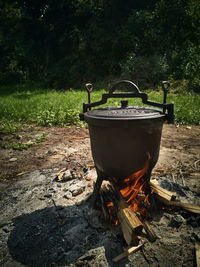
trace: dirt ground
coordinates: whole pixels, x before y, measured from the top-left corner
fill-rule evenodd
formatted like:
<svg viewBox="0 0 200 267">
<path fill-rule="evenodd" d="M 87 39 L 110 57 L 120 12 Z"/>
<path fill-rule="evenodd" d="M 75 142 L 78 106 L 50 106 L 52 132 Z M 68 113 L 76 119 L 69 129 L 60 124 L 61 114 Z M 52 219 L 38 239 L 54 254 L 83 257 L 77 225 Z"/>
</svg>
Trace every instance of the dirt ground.
<svg viewBox="0 0 200 267">
<path fill-rule="evenodd" d="M 68 128 L 60 128 L 56 127 L 46 128 L 35 127 L 32 131 L 28 130 L 21 131 L 16 134 L 26 141 L 33 139 L 44 132 L 48 134 L 44 141 L 25 150 L 21 151 L 10 149 L 0 149 L 0 206 L 2 215 L 0 221 L 0 266 L 7 266 L 147 266 L 195 266 L 194 241 L 200 241 L 199 225 L 200 221 L 200 216 L 184 214 L 176 210 L 174 214 L 168 213 L 155 218 L 151 223 L 156 233 L 163 238 L 153 244 L 147 243 L 142 253 L 137 253 L 117 264 L 113 264 L 111 258 L 120 254 L 125 246 L 123 238 L 119 231 L 102 220 L 100 211 L 93 211 L 86 205 L 81 203 L 92 190 L 92 180 L 82 177 L 62 183 L 55 183 L 56 174 L 64 168 L 78 173 L 84 170 L 93 170 L 94 166 L 90 149 L 89 133 L 87 129 L 74 127 Z M 152 174 L 153 178 L 172 181 L 181 186 L 189 197 L 189 201 L 200 205 L 200 126 L 190 126 L 164 125 L 161 144 L 159 160 Z M 0 144 L 8 140 L 12 143 L 16 136 L 0 135 Z M 84 190 L 75 192 L 75 185 Z"/>
<path fill-rule="evenodd" d="M 21 151 L 10 149 L 0 149 L 0 179 L 4 181 L 9 181 L 13 179 L 17 179 L 17 175 L 23 172 L 28 172 L 34 170 L 39 170 L 51 168 L 56 168 L 60 169 L 64 168 L 79 169 L 93 164 L 91 154 L 89 147 L 89 137 L 88 130 L 84 128 L 79 128 L 75 127 L 67 128 L 52 127 L 48 128 L 40 127 L 36 127 L 31 131 L 28 129 L 21 131 L 13 136 L 4 134 L 0 134 L 0 144 L 7 142 L 17 142 L 15 136 L 21 136 L 24 142 L 28 142 L 30 140 L 34 140 L 35 137 L 40 136 L 44 133 L 48 133 L 44 141 L 37 145 L 34 145 L 26 150 Z"/>
<path fill-rule="evenodd" d="M 87 129 L 74 127 L 68 128 L 60 128 L 56 127 L 46 128 L 39 128 L 39 127 L 30 132 L 28 129 L 17 134 L 28 140 L 45 132 L 48 134 L 45 140 L 38 145 L 34 145 L 27 150 L 21 151 L 10 149 L 0 149 L 0 180 L 4 181 L 8 181 L 19 178 L 21 173 L 44 169 L 55 168 L 61 169 L 66 168 L 74 169 L 78 170 L 84 168 L 90 168 L 93 166 L 93 162 L 90 147 L 89 134 Z M 189 183 L 190 186 L 198 186 L 199 173 L 200 161 L 200 126 L 178 126 L 165 124 L 163 129 L 160 154 L 158 163 L 154 169 L 155 173 L 157 169 L 161 173 L 173 173 L 175 176 L 182 173 L 185 178 L 185 184 Z M 10 136 L 4 135 L 0 135 L 0 144 L 8 140 L 12 142 L 14 138 L 10 139 Z"/>
</svg>

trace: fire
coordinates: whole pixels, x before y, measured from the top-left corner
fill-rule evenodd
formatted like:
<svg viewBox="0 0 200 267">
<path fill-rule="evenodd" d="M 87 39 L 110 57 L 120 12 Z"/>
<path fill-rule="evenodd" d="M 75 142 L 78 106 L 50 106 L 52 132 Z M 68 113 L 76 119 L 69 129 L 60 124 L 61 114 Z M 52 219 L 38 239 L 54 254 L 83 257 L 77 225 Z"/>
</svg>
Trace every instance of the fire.
<svg viewBox="0 0 200 267">
<path fill-rule="evenodd" d="M 117 221 L 116 216 L 117 215 L 113 216 L 116 212 L 114 205 L 115 204 L 111 201 L 107 203 L 106 203 L 109 215 L 109 218 L 111 222 L 112 220 L 113 224 L 117 225 L 118 223 L 118 219 Z"/>
<path fill-rule="evenodd" d="M 136 212 L 139 212 L 143 217 L 146 216 L 146 205 L 150 205 L 149 201 L 148 199 L 150 194 L 145 195 L 144 192 L 145 186 L 149 180 L 145 178 L 148 171 L 149 167 L 149 163 L 151 158 L 150 154 L 148 152 L 148 157 L 144 165 L 143 169 L 140 170 L 133 174 L 128 178 L 123 180 L 120 187 L 121 187 L 120 192 L 123 197 L 126 201 L 130 207 L 130 208 Z"/>
<path fill-rule="evenodd" d="M 101 201 L 103 202 L 105 206 L 104 206 L 106 209 L 106 214 L 107 220 L 111 221 L 114 225 L 118 225 L 117 213 L 117 209 L 114 203 L 114 201 L 111 196 L 104 193 L 102 195 L 103 200 Z"/>
</svg>

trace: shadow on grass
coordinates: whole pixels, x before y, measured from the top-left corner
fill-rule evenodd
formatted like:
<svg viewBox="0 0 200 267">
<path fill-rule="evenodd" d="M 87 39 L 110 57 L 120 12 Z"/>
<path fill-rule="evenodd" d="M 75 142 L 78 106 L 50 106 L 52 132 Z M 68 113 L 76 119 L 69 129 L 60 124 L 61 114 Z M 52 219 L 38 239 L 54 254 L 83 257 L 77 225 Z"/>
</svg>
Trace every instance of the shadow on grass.
<svg viewBox="0 0 200 267">
<path fill-rule="evenodd" d="M 81 257 L 82 266 L 89 262 L 94 266 L 113 266 L 111 259 L 122 251 L 122 246 L 118 240 L 115 245 L 116 250 L 111 249 L 113 246 L 113 239 L 108 236 L 103 228 L 103 227 L 96 228 L 91 227 L 88 219 L 84 216 L 80 215 L 83 211 L 81 207 L 81 211 L 77 206 L 69 206 L 67 207 L 60 206 L 56 207 L 51 207 L 35 211 L 30 214 L 24 214 L 14 219 L 14 226 L 15 226 L 8 239 L 8 246 L 10 254 L 14 260 L 28 266 L 54 266 L 55 263 L 56 266 L 67 265 L 74 262 Z M 123 266 L 129 260 L 124 260 L 119 266 Z M 96 261 L 98 257 L 98 263 Z"/>
</svg>

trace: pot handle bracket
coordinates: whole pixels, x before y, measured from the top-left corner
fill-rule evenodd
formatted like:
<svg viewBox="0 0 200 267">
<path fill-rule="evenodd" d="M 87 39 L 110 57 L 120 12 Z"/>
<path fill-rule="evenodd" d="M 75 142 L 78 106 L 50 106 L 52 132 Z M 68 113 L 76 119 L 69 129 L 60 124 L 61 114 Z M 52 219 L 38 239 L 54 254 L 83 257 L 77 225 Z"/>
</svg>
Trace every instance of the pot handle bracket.
<svg viewBox="0 0 200 267">
<path fill-rule="evenodd" d="M 83 103 L 83 113 L 79 114 L 80 120 L 84 120 L 84 113 L 91 109 L 93 107 L 99 106 L 107 103 L 107 99 L 112 98 L 141 98 L 143 103 L 145 104 L 163 109 L 163 114 L 165 114 L 165 118 L 167 119 L 168 123 L 173 123 L 174 121 L 174 104 L 172 103 L 167 104 L 166 101 L 167 93 L 170 86 L 169 82 L 165 81 L 162 82 L 162 86 L 164 93 L 163 105 L 162 103 L 155 102 L 148 100 L 148 95 L 145 93 L 140 92 L 139 88 L 133 82 L 126 80 L 121 80 L 113 85 L 109 92 L 110 93 L 103 94 L 101 100 L 93 103 L 89 103 L 87 104 Z M 124 93 L 118 92 L 120 93 L 114 93 L 114 91 L 121 85 L 125 85 L 133 88 L 133 92 L 128 92 Z M 93 88 L 92 84 L 89 84 L 91 89 L 92 88 Z M 88 92 L 87 84 L 86 88 Z M 88 99 L 89 101 L 89 96 Z"/>
</svg>

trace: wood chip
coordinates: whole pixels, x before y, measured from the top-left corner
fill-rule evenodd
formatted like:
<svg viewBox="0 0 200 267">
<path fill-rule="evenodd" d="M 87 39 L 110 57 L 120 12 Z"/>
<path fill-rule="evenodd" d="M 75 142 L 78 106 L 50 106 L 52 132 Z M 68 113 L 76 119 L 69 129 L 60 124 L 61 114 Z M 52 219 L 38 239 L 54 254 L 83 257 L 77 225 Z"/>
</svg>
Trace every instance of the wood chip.
<svg viewBox="0 0 200 267">
<path fill-rule="evenodd" d="M 65 170 L 67 169 L 65 168 L 64 168 L 58 172 L 56 176 L 59 182 L 60 181 L 61 181 Z"/>
<path fill-rule="evenodd" d="M 24 171 L 22 172 L 17 174 L 16 176 L 20 176 L 24 174 L 28 173 L 28 171 Z"/>
<path fill-rule="evenodd" d="M 176 183 L 175 176 L 173 172 L 172 174 L 172 178 L 174 183 Z"/>
<path fill-rule="evenodd" d="M 180 170 L 179 170 L 182 181 L 183 186 L 186 186 L 184 178 L 182 172 L 181 168 Z"/>
<path fill-rule="evenodd" d="M 197 169 L 197 165 L 200 161 L 200 158 L 199 160 L 195 161 L 194 165 L 195 169 Z"/>
<path fill-rule="evenodd" d="M 125 258 L 129 256 L 130 254 L 135 252 L 139 250 L 144 244 L 144 243 L 141 244 L 137 246 L 134 246 L 128 249 L 116 257 L 111 260 L 116 263 Z"/>
</svg>

